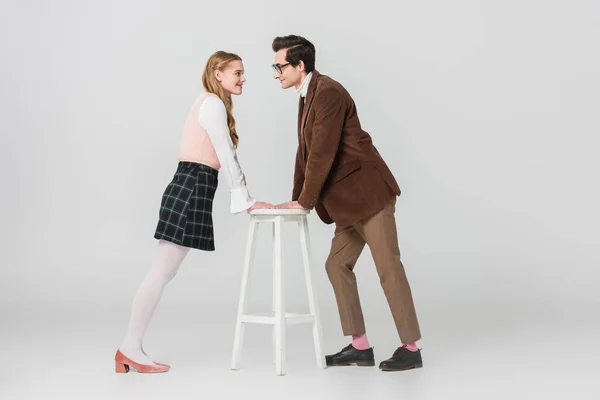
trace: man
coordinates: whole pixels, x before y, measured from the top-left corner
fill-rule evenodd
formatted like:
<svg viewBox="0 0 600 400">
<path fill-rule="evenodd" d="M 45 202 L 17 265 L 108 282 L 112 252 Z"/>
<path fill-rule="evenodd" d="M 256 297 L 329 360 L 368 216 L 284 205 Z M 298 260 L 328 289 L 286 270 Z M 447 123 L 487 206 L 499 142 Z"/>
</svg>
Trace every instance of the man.
<svg viewBox="0 0 600 400">
<path fill-rule="evenodd" d="M 375 366 L 373 350 L 368 342 L 353 268 L 365 245 L 368 244 L 402 344 L 389 359 L 379 363 L 382 370 L 404 370 L 422 367 L 421 353 L 416 344 L 421 335 L 410 289 L 400 257 L 394 213 L 396 198 L 401 191 L 391 172 L 374 146 L 368 133 L 362 130 L 353 99 L 341 84 L 315 70 L 315 49 L 312 43 L 302 37 L 291 35 L 274 39 L 272 48 L 275 53 L 274 78 L 279 80 L 283 89 L 294 87 L 299 94 L 298 133 L 299 144 L 296 156 L 292 201 L 281 204 L 278 208 L 292 208 L 315 209 L 324 223 L 337 225 L 325 269 L 334 289 L 344 335 L 352 335 L 352 343 L 337 353 L 325 357 L 328 366 L 348 365 Z"/>
</svg>

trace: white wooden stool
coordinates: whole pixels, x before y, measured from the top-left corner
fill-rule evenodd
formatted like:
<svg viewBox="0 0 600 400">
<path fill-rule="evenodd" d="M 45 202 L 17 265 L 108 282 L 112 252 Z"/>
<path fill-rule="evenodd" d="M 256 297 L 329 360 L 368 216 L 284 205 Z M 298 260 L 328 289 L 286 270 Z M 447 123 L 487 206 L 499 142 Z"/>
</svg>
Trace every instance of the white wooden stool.
<svg viewBox="0 0 600 400">
<path fill-rule="evenodd" d="M 238 370 L 243 340 L 244 327 L 246 323 L 273 324 L 274 356 L 277 375 L 284 375 L 286 325 L 300 323 L 312 323 L 314 346 L 318 368 L 325 368 L 325 362 L 321 344 L 322 337 L 317 300 L 312 280 L 310 268 L 310 245 L 307 220 L 307 215 L 311 211 L 296 209 L 265 209 L 250 211 L 249 228 L 239 301 L 231 369 Z M 259 223 L 266 223 L 273 224 L 273 309 L 271 313 L 257 314 L 246 314 L 246 298 L 249 276 L 253 261 L 255 245 L 255 237 Z M 300 242 L 308 296 L 309 314 L 294 314 L 285 312 L 284 279 L 284 270 L 282 263 L 281 226 L 283 222 L 297 222 L 300 232 Z"/>
</svg>

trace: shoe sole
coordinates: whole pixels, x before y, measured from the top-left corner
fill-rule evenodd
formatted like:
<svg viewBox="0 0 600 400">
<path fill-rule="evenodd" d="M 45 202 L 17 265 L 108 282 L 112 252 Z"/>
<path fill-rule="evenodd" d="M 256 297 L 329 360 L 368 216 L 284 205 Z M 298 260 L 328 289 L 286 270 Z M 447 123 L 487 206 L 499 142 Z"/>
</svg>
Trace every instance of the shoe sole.
<svg viewBox="0 0 600 400">
<path fill-rule="evenodd" d="M 380 367 L 380 370 L 385 371 L 403 371 L 415 369 L 424 367 L 423 366 L 423 363 L 420 363 L 407 367 L 400 368 Z"/>
<path fill-rule="evenodd" d="M 329 365 L 328 363 L 327 367 L 342 366 L 352 366 L 354 365 L 362 367 L 368 367 L 375 366 L 375 362 L 373 361 L 359 361 L 361 362 L 341 363 L 337 363 Z"/>
</svg>

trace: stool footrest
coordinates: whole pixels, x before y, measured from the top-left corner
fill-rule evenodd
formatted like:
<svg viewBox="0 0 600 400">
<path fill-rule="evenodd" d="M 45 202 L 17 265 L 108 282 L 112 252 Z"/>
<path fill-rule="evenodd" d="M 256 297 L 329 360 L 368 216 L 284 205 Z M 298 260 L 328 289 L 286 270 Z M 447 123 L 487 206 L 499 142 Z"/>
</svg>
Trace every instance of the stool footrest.
<svg viewBox="0 0 600 400">
<path fill-rule="evenodd" d="M 273 312 L 269 313 L 247 314 L 241 316 L 241 322 L 244 323 L 273 324 L 275 324 L 277 320 Z M 314 323 L 315 319 L 313 314 L 309 314 L 285 313 L 284 321 L 288 324 Z"/>
</svg>

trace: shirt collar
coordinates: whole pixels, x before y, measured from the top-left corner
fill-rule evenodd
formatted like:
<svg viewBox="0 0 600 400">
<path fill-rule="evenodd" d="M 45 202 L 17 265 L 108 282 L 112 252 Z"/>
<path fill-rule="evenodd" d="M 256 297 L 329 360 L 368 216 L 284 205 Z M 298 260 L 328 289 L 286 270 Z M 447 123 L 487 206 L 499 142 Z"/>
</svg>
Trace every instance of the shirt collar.
<svg viewBox="0 0 600 400">
<path fill-rule="evenodd" d="M 300 94 L 301 97 L 306 97 L 308 89 L 309 84 L 312 76 L 312 72 L 310 72 L 304 79 L 302 83 L 298 89 L 296 89 L 296 92 Z"/>
</svg>

